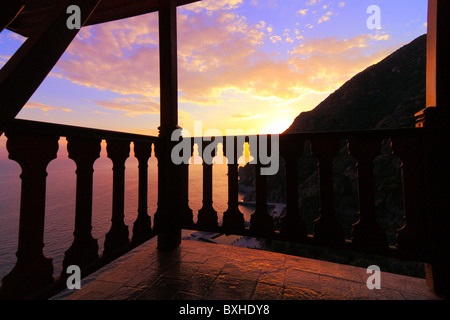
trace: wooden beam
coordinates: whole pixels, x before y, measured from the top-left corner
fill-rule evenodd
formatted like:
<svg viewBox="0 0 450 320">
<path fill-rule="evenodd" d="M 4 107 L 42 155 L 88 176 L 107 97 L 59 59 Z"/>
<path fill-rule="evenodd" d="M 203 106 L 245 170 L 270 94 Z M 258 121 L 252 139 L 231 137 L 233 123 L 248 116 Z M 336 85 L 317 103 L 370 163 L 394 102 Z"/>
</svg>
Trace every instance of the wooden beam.
<svg viewBox="0 0 450 320">
<path fill-rule="evenodd" d="M 61 2 L 54 10 L 53 19 L 49 19 L 48 23 L 42 28 L 40 33 L 26 40 L 13 56 L 3 67 L 0 71 L 0 122 L 6 122 L 14 118 L 33 94 L 57 62 L 66 49 L 77 34 L 79 30 L 75 29 L 70 30 L 67 26 L 67 20 L 70 15 L 66 13 L 68 5 L 78 5 L 81 10 L 81 24 L 83 25 L 100 2 L 102 0 L 77 0 Z"/>
<path fill-rule="evenodd" d="M 177 128 L 178 122 L 178 106 L 177 61 L 177 37 L 176 14 L 176 0 L 160 0 L 159 21 L 160 67 L 160 106 L 161 110 L 160 115 L 160 132 L 167 130 L 171 131 Z"/>
<path fill-rule="evenodd" d="M 450 93 L 448 89 L 448 85 L 450 81 L 450 26 L 448 22 L 448 16 L 450 13 L 450 1 L 440 0 L 429 0 L 427 30 L 427 76 L 426 107 L 433 107 L 440 106 L 450 109 Z"/>
<path fill-rule="evenodd" d="M 9 0 L 11 1 L 2 1 L 0 4 L 0 32 L 2 32 L 19 14 L 24 8 L 25 6 L 23 2 L 24 1 L 13 0 Z"/>
<path fill-rule="evenodd" d="M 102 1 L 86 22 L 85 26 L 127 18 L 158 11 L 159 5 L 159 0 L 110 0 L 106 1 Z M 26 37 L 33 35 L 40 26 L 47 21 L 49 15 L 58 0 L 44 0 L 40 1 L 30 0 L 25 0 L 26 8 L 8 28 L 9 29 Z M 177 6 L 180 6 L 195 2 L 200 0 L 177 0 Z"/>
<path fill-rule="evenodd" d="M 448 87 L 450 80 L 450 27 L 448 23 L 448 17 L 450 13 L 450 1 L 444 0 L 429 0 L 428 4 L 427 67 L 426 92 L 426 108 L 415 115 L 418 120 L 417 125 L 426 128 L 422 153 L 424 157 L 424 197 L 426 205 L 427 237 L 427 253 L 430 258 L 430 263 L 425 264 L 425 272 L 428 285 L 437 293 L 446 297 L 450 297 L 450 232 L 450 202 L 448 196 L 450 192 L 450 167 L 448 163 L 448 151 L 450 147 L 450 94 Z"/>
<path fill-rule="evenodd" d="M 160 123 L 159 132 L 160 142 L 157 153 L 158 163 L 158 209 L 154 217 L 154 225 L 155 229 L 158 234 L 158 248 L 162 250 L 170 250 L 175 248 L 181 243 L 181 195 L 182 191 L 181 187 L 186 181 L 180 181 L 180 179 L 186 178 L 181 169 L 182 167 L 174 164 L 171 158 L 171 152 L 175 142 L 171 140 L 172 134 L 178 127 L 177 66 L 177 57 L 176 0 L 159 0 L 159 33 L 160 55 Z"/>
</svg>

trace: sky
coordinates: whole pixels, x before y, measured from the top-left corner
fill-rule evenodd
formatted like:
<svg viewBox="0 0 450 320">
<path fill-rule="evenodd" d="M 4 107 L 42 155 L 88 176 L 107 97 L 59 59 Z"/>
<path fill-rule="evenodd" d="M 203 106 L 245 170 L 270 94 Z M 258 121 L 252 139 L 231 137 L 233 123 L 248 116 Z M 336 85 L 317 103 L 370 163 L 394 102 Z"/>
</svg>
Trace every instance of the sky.
<svg viewBox="0 0 450 320">
<path fill-rule="evenodd" d="M 185 135 L 192 135 L 196 125 L 196 133 L 205 134 L 208 129 L 220 130 L 224 134 L 242 131 L 248 133 L 282 133 L 301 112 L 311 110 L 353 76 L 426 32 L 427 0 L 204 0 L 177 8 L 178 56 L 178 93 L 179 125 L 185 129 Z M 82 28 L 75 39 L 48 76 L 18 115 L 17 118 L 152 135 L 158 135 L 159 117 L 159 75 L 158 18 L 157 12 Z M 0 66 L 6 62 L 26 39 L 5 29 L 0 35 Z M 367 22 L 374 14 L 367 9 L 374 4 L 380 9 L 380 28 L 369 28 Z"/>
</svg>

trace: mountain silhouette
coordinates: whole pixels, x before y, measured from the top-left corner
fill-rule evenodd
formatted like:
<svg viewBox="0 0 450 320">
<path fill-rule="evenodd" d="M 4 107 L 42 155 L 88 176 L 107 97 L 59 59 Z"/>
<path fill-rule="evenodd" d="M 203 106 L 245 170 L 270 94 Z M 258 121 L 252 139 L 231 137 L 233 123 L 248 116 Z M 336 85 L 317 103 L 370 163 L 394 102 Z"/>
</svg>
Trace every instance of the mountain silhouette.
<svg viewBox="0 0 450 320">
<path fill-rule="evenodd" d="M 354 76 L 317 106 L 313 110 L 301 113 L 284 133 L 323 131 L 356 130 L 386 128 L 401 128 L 414 126 L 414 113 L 425 107 L 426 80 L 426 34 L 417 38 L 408 44 L 402 47 L 376 64 L 371 66 Z"/>
</svg>

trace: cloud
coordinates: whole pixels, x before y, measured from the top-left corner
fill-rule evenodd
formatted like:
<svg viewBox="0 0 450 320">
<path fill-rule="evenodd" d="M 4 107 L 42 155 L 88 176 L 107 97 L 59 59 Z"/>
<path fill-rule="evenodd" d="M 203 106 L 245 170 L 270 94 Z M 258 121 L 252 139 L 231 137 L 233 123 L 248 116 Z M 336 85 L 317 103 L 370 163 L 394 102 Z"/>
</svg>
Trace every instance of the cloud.
<svg viewBox="0 0 450 320">
<path fill-rule="evenodd" d="M 308 0 L 306 4 L 306 5 L 311 6 L 321 2 L 321 0 Z"/>
<path fill-rule="evenodd" d="M 274 36 L 276 35 L 272 36 L 271 35 L 270 39 L 272 43 L 276 43 L 282 41 L 282 40 L 281 36 Z"/>
<path fill-rule="evenodd" d="M 301 10 L 300 10 L 297 12 L 303 16 L 305 16 L 307 12 L 309 9 L 303 9 Z"/>
<path fill-rule="evenodd" d="M 4 55 L 0 55 L 0 67 L 2 67 L 11 57 L 12 56 Z"/>
<path fill-rule="evenodd" d="M 273 29 L 263 21 L 249 23 L 246 18 L 231 10 L 214 10 L 215 3 L 205 1 L 204 5 L 193 9 L 188 6 L 178 12 L 178 69 L 179 101 L 201 105 L 218 105 L 228 97 L 227 93 L 242 93 L 254 98 L 276 98 L 280 100 L 296 99 L 307 91 L 326 92 L 334 89 L 350 77 L 387 54 L 387 49 L 367 56 L 366 50 L 371 48 L 373 41 L 386 39 L 387 35 L 360 35 L 346 40 L 336 37 L 317 39 L 306 39 L 296 32 L 297 39 L 303 42 L 294 46 L 290 56 L 283 60 L 277 55 L 260 50 L 264 43 L 295 41 L 288 30 L 281 35 L 271 35 Z M 85 86 L 118 93 L 125 98 L 106 101 L 95 101 L 101 108 L 122 112 L 127 116 L 159 112 L 159 59 L 157 14 L 150 14 L 84 28 L 55 69 L 59 76 Z M 230 1 L 228 7 L 240 5 L 241 1 Z"/>
<path fill-rule="evenodd" d="M 99 100 L 94 102 L 100 107 L 115 111 L 122 111 L 124 116 L 134 116 L 142 114 L 158 114 L 160 110 L 159 104 L 153 99 L 148 97 L 142 96 L 134 96 L 136 97 L 118 98 L 107 101 L 103 101 Z M 105 113 L 100 111 L 99 113 Z"/>
<path fill-rule="evenodd" d="M 374 48 L 373 40 L 378 40 L 376 35 L 365 34 L 356 36 L 348 39 L 340 39 L 337 37 L 333 37 L 317 39 L 310 39 L 304 42 L 293 50 L 291 54 L 290 64 L 293 68 L 297 69 L 302 79 L 302 85 L 317 92 L 324 92 L 334 90 L 354 75 L 369 66 L 379 61 L 393 51 L 392 48 L 378 50 Z M 374 49 L 370 54 L 368 49 Z"/>
<path fill-rule="evenodd" d="M 382 33 L 378 33 L 372 36 L 373 41 L 374 40 L 377 41 L 383 41 L 388 40 L 390 39 L 390 35 L 388 34 Z"/>
<path fill-rule="evenodd" d="M 351 38 L 347 38 L 341 39 L 337 36 L 324 38 L 311 39 L 302 43 L 298 46 L 293 49 L 291 53 L 297 55 L 302 55 L 307 56 L 315 54 L 340 55 L 351 52 L 352 49 L 360 49 L 367 48 L 371 46 L 370 40 L 386 40 L 390 37 L 387 35 L 383 35 L 361 34 L 363 35 L 358 35 Z"/>
<path fill-rule="evenodd" d="M 325 15 L 321 17 L 318 21 L 319 24 L 326 21 L 330 20 L 330 17 L 326 15 Z"/>
<path fill-rule="evenodd" d="M 199 12 L 203 10 L 209 11 L 226 10 L 234 9 L 238 7 L 242 4 L 242 0 L 205 0 L 201 1 L 195 2 L 189 5 L 184 6 L 183 9 L 196 12 Z M 251 4 L 255 5 L 257 4 L 255 0 L 252 0 Z"/>
<path fill-rule="evenodd" d="M 230 116 L 230 120 L 237 121 L 241 121 L 250 120 L 267 116 L 264 114 L 254 115 L 250 113 L 244 113 L 242 114 L 234 114 Z"/>
<path fill-rule="evenodd" d="M 49 112 L 47 111 L 52 110 L 67 112 L 72 112 L 72 110 L 68 108 L 56 107 L 47 105 L 42 103 L 32 102 L 28 102 L 24 107 L 24 108 L 35 109 L 39 109 L 45 112 Z"/>
<path fill-rule="evenodd" d="M 322 15 L 320 19 L 318 21 L 319 24 L 326 21 L 330 20 L 330 16 L 334 14 L 330 11 L 329 10 L 326 14 Z"/>
</svg>

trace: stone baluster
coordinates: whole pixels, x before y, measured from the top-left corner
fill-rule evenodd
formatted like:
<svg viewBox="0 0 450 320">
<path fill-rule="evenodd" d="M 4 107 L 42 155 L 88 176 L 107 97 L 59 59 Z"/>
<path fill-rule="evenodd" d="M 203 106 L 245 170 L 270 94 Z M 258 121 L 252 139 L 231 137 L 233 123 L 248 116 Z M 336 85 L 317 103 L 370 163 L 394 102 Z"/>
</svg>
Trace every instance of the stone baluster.
<svg viewBox="0 0 450 320">
<path fill-rule="evenodd" d="M 22 170 L 20 177 L 22 182 L 21 187 L 20 213 L 18 246 L 16 263 L 12 271 L 3 278 L 0 293 L 0 298 L 15 299 L 22 299 L 30 296 L 53 282 L 53 270 L 52 259 L 45 257 L 43 253 L 44 241 L 44 231 L 47 166 L 49 162 L 57 157 L 58 143 L 59 137 L 53 136 L 24 135 L 13 133 L 7 133 L 7 149 L 9 153 L 9 158 L 19 163 Z"/>
<path fill-rule="evenodd" d="M 302 240 L 306 238 L 306 225 L 299 213 L 298 200 L 299 202 L 298 193 L 298 182 L 297 178 L 298 174 L 298 168 L 297 161 L 303 151 L 304 141 L 288 141 L 285 139 L 280 141 L 280 152 L 285 162 L 286 207 L 286 214 L 281 218 L 280 227 L 280 233 L 289 240 L 294 241 Z"/>
<path fill-rule="evenodd" d="M 373 167 L 373 162 L 376 156 L 380 155 L 382 138 L 380 137 L 371 138 L 354 136 L 348 139 L 348 148 L 349 152 L 357 161 L 358 188 L 359 216 L 359 221 L 353 225 L 352 234 L 352 241 L 355 245 L 373 248 L 386 247 L 388 245 L 385 232 L 378 224 L 376 220 L 375 197 L 375 191 Z"/>
<path fill-rule="evenodd" d="M 237 137 L 226 137 L 224 145 L 224 152 L 228 162 L 228 208 L 223 215 L 223 228 L 225 233 L 235 233 L 239 234 L 244 232 L 245 228 L 243 215 L 240 211 L 238 205 L 238 180 L 237 145 L 236 147 Z"/>
<path fill-rule="evenodd" d="M 257 152 L 253 157 L 257 158 L 254 166 L 255 170 L 255 183 L 256 201 L 256 205 L 255 212 L 251 215 L 250 224 L 250 230 L 253 235 L 263 237 L 272 237 L 274 230 L 274 224 L 273 219 L 270 215 L 268 211 L 267 200 L 267 183 L 266 176 L 261 174 L 261 168 L 264 167 L 259 159 L 260 139 L 257 139 L 258 148 L 256 148 Z M 268 145 L 267 150 L 271 150 L 270 144 L 272 139 L 268 138 L 267 141 Z"/>
<path fill-rule="evenodd" d="M 139 242 L 148 239 L 151 235 L 151 220 L 148 214 L 148 161 L 151 156 L 152 147 L 152 143 L 148 142 L 134 142 L 134 152 L 135 156 L 138 160 L 138 216 L 134 223 L 132 241 L 135 242 Z"/>
<path fill-rule="evenodd" d="M 408 252 L 424 254 L 427 250 L 426 241 L 426 214 L 426 202 L 423 196 L 425 192 L 425 184 L 423 154 L 423 139 L 410 136 L 403 137 L 391 137 L 391 146 L 394 154 L 398 155 L 402 162 L 401 167 L 402 171 L 404 214 L 405 225 L 397 231 L 397 245 L 400 249 Z"/>
<path fill-rule="evenodd" d="M 74 239 L 72 245 L 65 253 L 63 265 L 62 275 L 66 275 L 66 268 L 70 265 L 77 265 L 82 269 L 86 268 L 88 265 L 98 258 L 98 245 L 97 240 L 93 238 L 91 233 L 92 227 L 92 208 L 93 186 L 93 167 L 95 160 L 100 157 L 101 144 L 101 139 L 91 138 L 87 138 L 67 137 L 68 157 L 76 162 L 76 198 Z"/>
<path fill-rule="evenodd" d="M 212 162 L 205 161 L 205 154 L 203 153 L 204 160 L 202 165 L 203 173 L 203 204 L 201 209 L 199 210 L 198 215 L 197 227 L 201 230 L 215 231 L 218 227 L 218 217 L 216 212 L 213 207 L 213 166 Z M 204 148 L 216 142 L 212 141 L 210 142 L 204 141 L 203 146 Z M 214 149 L 211 154 L 211 160 L 216 155 Z"/>
<path fill-rule="evenodd" d="M 193 219 L 193 212 L 189 205 L 189 164 L 183 162 L 178 165 L 180 174 L 179 176 L 180 190 L 180 220 L 181 228 L 189 229 L 193 227 L 194 224 Z M 191 153 L 191 157 L 193 153 L 193 146 L 192 144 Z M 184 139 L 190 139 L 189 137 Z"/>
<path fill-rule="evenodd" d="M 320 202 L 320 217 L 314 221 L 314 240 L 320 243 L 339 243 L 344 241 L 344 235 L 342 227 L 337 221 L 335 217 L 334 198 L 333 173 L 333 159 L 338 155 L 339 149 L 339 140 L 335 139 L 319 139 L 321 138 L 311 140 L 311 151 L 318 159 L 319 190 Z"/>
<path fill-rule="evenodd" d="M 129 231 L 124 222 L 124 207 L 125 173 L 125 162 L 129 155 L 130 151 L 130 142 L 118 140 L 107 140 L 107 156 L 113 161 L 113 194 L 111 228 L 105 237 L 104 252 L 105 255 L 112 253 L 116 249 L 128 243 L 129 241 Z"/>
</svg>

